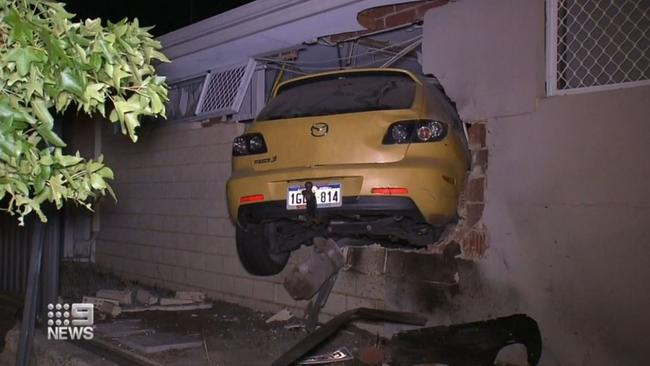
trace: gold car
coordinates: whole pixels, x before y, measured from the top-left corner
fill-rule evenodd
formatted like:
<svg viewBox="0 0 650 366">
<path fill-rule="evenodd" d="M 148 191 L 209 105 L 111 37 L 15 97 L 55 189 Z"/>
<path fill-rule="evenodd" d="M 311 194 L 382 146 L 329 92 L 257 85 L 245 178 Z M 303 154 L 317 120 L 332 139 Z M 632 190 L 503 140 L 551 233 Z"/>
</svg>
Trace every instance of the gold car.
<svg viewBox="0 0 650 366">
<path fill-rule="evenodd" d="M 336 71 L 305 76 L 283 82 L 275 89 L 273 97 L 245 132 L 233 141 L 232 175 L 227 184 L 229 213 L 236 225 L 236 245 L 241 262 L 247 271 L 256 275 L 273 275 L 283 270 L 291 251 L 310 244 L 314 236 L 325 236 L 355 244 L 379 243 L 386 246 L 422 247 L 437 242 L 445 226 L 456 219 L 458 202 L 469 163 L 466 132 L 452 104 L 433 78 L 419 77 L 407 70 L 378 68 Z"/>
</svg>

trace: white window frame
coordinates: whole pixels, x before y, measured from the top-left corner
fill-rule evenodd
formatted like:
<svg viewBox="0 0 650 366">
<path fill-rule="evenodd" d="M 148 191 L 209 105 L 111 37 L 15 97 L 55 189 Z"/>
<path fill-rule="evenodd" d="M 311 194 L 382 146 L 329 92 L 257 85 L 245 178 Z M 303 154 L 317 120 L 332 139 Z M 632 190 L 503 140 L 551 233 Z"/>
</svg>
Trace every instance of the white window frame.
<svg viewBox="0 0 650 366">
<path fill-rule="evenodd" d="M 557 89 L 557 75 L 558 71 L 557 67 L 558 29 L 558 4 L 560 0 L 546 0 L 546 92 L 547 96 L 565 95 L 572 94 L 610 90 L 640 86 L 650 85 L 650 79 L 609 84 L 603 85 L 573 88 L 561 89 Z"/>
</svg>

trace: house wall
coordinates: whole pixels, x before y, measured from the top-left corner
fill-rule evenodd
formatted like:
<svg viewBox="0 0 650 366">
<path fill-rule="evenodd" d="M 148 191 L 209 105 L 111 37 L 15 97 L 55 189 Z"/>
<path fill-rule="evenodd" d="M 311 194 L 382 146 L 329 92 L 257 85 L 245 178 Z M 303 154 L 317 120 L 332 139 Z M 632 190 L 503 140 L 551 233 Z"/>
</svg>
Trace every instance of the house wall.
<svg viewBox="0 0 650 366">
<path fill-rule="evenodd" d="M 461 270 L 461 291 L 442 310 L 438 307 L 431 310 L 432 317 L 441 322 L 472 320 L 520 312 L 528 313 L 539 322 L 544 341 L 543 365 L 645 365 L 650 354 L 645 344 L 644 330 L 650 328 L 650 296 L 645 279 L 650 276 L 650 195 L 648 154 L 650 101 L 650 87 L 640 87 L 564 96 L 544 97 L 545 46 L 544 1 L 496 0 L 460 0 L 429 11 L 424 18 L 423 70 L 437 76 L 451 98 L 457 102 L 461 116 L 468 122 L 486 121 L 489 157 L 485 209 L 482 221 L 487 226 L 489 247 L 483 258 Z"/>
<path fill-rule="evenodd" d="M 234 137 L 243 132 L 243 124 L 227 123 L 204 124 L 198 123 L 179 123 L 145 127 L 140 133 L 140 139 L 136 145 L 120 133 L 114 134 L 108 123 L 103 135 L 103 149 L 107 164 L 114 169 L 116 178 L 112 185 L 118 196 L 117 204 L 108 198 L 102 202 L 100 228 L 97 240 L 96 259 L 99 266 L 124 278 L 172 289 L 196 289 L 206 292 L 209 297 L 233 302 L 260 310 L 275 311 L 283 307 L 295 309 L 294 314 L 301 316 L 306 302 L 294 302 L 283 288 L 284 273 L 270 277 L 255 277 L 247 274 L 237 258 L 234 236 L 235 230 L 227 214 L 225 194 L 225 185 L 230 173 L 231 144 Z M 384 260 L 384 251 L 372 248 L 355 254 L 355 264 L 350 270 L 341 274 L 323 312 L 323 320 L 348 309 L 361 306 L 383 308 L 383 278 L 379 276 Z M 293 254 L 290 263 L 295 263 L 307 258 L 310 250 L 304 249 Z"/>
</svg>

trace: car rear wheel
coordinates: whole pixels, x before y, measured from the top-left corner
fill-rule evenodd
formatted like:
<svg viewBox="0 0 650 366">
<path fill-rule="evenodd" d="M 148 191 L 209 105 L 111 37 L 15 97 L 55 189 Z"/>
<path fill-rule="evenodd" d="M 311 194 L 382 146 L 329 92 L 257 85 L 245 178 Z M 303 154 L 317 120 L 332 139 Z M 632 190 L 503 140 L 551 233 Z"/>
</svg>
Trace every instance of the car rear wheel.
<svg viewBox="0 0 650 366">
<path fill-rule="evenodd" d="M 263 224 L 248 224 L 243 227 L 237 224 L 236 235 L 236 243 L 239 259 L 246 271 L 253 275 L 260 276 L 270 276 L 280 273 L 286 265 L 291 253 L 272 253 L 271 248 L 270 241 L 265 232 Z"/>
</svg>

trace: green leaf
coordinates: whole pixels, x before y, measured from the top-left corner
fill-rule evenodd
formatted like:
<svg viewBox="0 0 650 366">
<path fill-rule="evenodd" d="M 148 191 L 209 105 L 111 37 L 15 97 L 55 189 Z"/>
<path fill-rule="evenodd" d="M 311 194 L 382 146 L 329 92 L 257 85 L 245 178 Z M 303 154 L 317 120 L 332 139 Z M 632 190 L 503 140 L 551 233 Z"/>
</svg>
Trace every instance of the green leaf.
<svg viewBox="0 0 650 366">
<path fill-rule="evenodd" d="M 82 96 L 84 92 L 83 82 L 77 73 L 75 73 L 71 68 L 66 68 L 59 74 L 58 87 L 62 90 L 67 91 L 77 96 Z"/>
<path fill-rule="evenodd" d="M 60 138 L 57 134 L 52 131 L 52 129 L 45 125 L 40 125 L 36 127 L 36 129 L 41 136 L 49 143 L 54 146 L 59 147 L 63 147 L 67 146 Z"/>
<path fill-rule="evenodd" d="M 83 159 L 79 156 L 78 151 L 76 156 L 68 155 L 63 155 L 61 151 L 61 149 L 56 149 L 55 154 L 55 162 L 63 166 L 63 167 L 67 167 L 75 165 L 80 163 Z"/>
<path fill-rule="evenodd" d="M 132 112 L 138 110 L 140 107 L 139 102 L 133 96 L 127 101 L 120 97 L 116 97 L 114 104 L 115 110 L 120 121 L 123 122 L 125 119 L 125 113 Z"/>
<path fill-rule="evenodd" d="M 43 96 L 43 79 L 36 74 L 32 68 L 31 74 L 27 82 L 25 85 L 26 95 L 25 99 L 30 100 L 34 94 L 39 96 Z"/>
<path fill-rule="evenodd" d="M 6 56 L 5 60 L 9 62 L 15 62 L 19 76 L 24 76 L 28 74 L 30 70 L 32 63 L 42 63 L 47 61 L 47 56 L 43 50 L 37 49 L 33 47 L 29 47 L 25 48 L 15 48 L 10 51 Z"/>
<path fill-rule="evenodd" d="M 101 168 L 97 173 L 101 176 L 106 179 L 114 179 L 114 175 L 113 171 L 110 168 L 106 167 Z"/>
<path fill-rule="evenodd" d="M 90 179 L 91 186 L 95 189 L 102 190 L 106 188 L 106 184 L 103 178 L 98 174 L 91 174 Z"/>
<path fill-rule="evenodd" d="M 6 22 L 10 26 L 11 30 L 10 34 L 11 38 L 22 44 L 26 44 L 33 41 L 33 27 L 30 23 L 22 21 L 21 17 L 15 9 L 11 9 L 2 21 Z"/>
<path fill-rule="evenodd" d="M 84 95 L 84 97 L 88 100 L 94 99 L 102 103 L 106 100 L 105 99 L 104 95 L 101 91 L 106 87 L 106 85 L 101 83 L 94 83 L 87 85 Z"/>
<path fill-rule="evenodd" d="M 130 138 L 131 138 L 133 142 L 137 142 L 138 138 L 137 134 L 136 133 L 136 128 L 140 126 L 137 116 L 135 113 L 126 113 L 125 116 L 125 124 Z"/>
<path fill-rule="evenodd" d="M 50 130 L 53 126 L 54 119 L 53 118 L 45 104 L 44 99 L 36 98 L 31 101 L 32 110 L 36 116 L 41 122 L 45 126 Z"/>
</svg>

